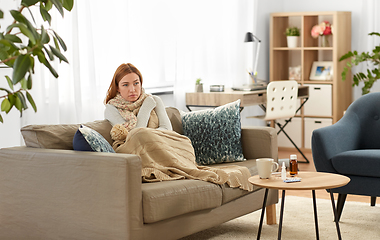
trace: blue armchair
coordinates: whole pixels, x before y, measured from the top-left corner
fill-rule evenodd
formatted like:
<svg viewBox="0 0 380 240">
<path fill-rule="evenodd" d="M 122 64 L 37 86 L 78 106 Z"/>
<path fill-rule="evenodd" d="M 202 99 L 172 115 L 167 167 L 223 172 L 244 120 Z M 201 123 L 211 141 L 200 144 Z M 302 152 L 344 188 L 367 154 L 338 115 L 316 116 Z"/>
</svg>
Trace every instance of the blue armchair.
<svg viewBox="0 0 380 240">
<path fill-rule="evenodd" d="M 321 172 L 325 172 L 341 174 L 349 177 L 352 180 L 345 186 L 330 190 L 338 194 L 337 211 L 338 213 L 335 221 L 339 221 L 344 205 L 347 194 L 371 196 L 371 205 L 375 206 L 376 197 L 380 195 L 380 93 L 371 93 L 361 97 L 352 103 L 348 108 L 344 116 L 336 123 L 330 126 L 314 130 L 312 136 L 312 153 L 316 170 Z"/>
</svg>

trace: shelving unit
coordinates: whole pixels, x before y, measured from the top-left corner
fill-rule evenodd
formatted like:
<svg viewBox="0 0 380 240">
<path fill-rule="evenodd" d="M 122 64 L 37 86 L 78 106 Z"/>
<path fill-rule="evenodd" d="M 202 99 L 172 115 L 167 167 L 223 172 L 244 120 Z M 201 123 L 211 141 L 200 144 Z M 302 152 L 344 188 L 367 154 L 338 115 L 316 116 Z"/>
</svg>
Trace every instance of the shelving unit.
<svg viewBox="0 0 380 240">
<path fill-rule="evenodd" d="M 341 76 L 345 63 L 339 62 L 339 58 L 346 53 L 351 50 L 351 12 L 345 12 L 333 11 L 331 12 L 302 12 L 272 13 L 270 17 L 270 81 L 289 80 L 289 67 L 301 66 L 301 77 L 298 81 L 300 85 L 308 85 L 310 97 L 299 115 L 286 127 L 292 138 L 301 149 L 305 151 L 310 151 L 311 134 L 314 129 L 330 125 L 338 121 L 343 115 L 343 113 L 352 101 L 352 80 L 349 78 L 342 82 Z M 329 61 L 333 62 L 333 71 L 331 80 L 319 80 L 317 81 L 309 79 L 312 66 L 314 61 Z M 333 26 L 333 35 L 329 35 L 328 39 L 330 44 L 330 47 L 321 47 L 321 37 L 315 39 L 311 35 L 311 28 L 323 21 L 329 21 Z M 294 48 L 288 48 L 285 33 L 286 28 L 290 26 L 295 26 L 300 28 L 300 37 L 298 47 Z M 293 148 L 288 139 L 280 134 L 278 138 L 280 148 Z"/>
</svg>

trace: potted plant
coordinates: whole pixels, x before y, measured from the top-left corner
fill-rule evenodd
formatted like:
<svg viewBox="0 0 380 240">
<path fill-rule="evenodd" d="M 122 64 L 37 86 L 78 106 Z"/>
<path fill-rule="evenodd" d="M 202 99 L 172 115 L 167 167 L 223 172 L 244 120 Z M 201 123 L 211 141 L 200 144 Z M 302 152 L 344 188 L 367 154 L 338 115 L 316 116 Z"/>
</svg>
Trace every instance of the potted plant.
<svg viewBox="0 0 380 240">
<path fill-rule="evenodd" d="M 347 59 L 351 59 L 351 61 L 348 61 L 346 64 L 341 75 L 343 80 L 345 80 L 349 69 L 360 64 L 360 63 L 367 62 L 367 66 L 372 66 L 367 69 L 366 74 L 362 72 L 359 72 L 353 75 L 353 86 L 358 86 L 361 81 L 365 84 L 362 88 L 362 95 L 369 93 L 373 85 L 380 77 L 379 65 L 380 63 L 380 44 L 372 50 L 372 53 L 367 52 L 363 52 L 359 54 L 357 51 L 352 52 L 350 51 L 341 57 L 338 61 L 342 61 Z M 368 34 L 371 36 L 375 35 L 380 37 L 380 33 L 374 32 Z"/>
<path fill-rule="evenodd" d="M 36 105 L 30 93 L 35 66 L 39 63 L 49 69 L 52 75 L 58 79 L 58 74 L 52 65 L 53 61 L 58 58 L 59 62 L 63 61 L 68 63 L 68 61 L 62 52 L 67 50 L 66 44 L 60 36 L 50 26 L 52 19 L 50 12 L 53 9 L 57 9 L 63 18 L 64 10 L 71 11 L 74 5 L 74 0 L 23 0 L 19 2 L 19 9 L 9 11 L 14 21 L 7 26 L 1 23 L 2 26 L 5 31 L 0 33 L 0 61 L 1 67 L 13 68 L 12 76 L 5 76 L 2 80 L 6 80 L 8 84 L 1 83 L 0 92 L 0 97 L 1 105 L 0 112 L 4 112 L 8 114 L 12 108 L 18 110 L 22 117 L 22 112 L 28 108 L 27 101 L 29 102 L 34 111 L 38 111 Z M 48 23 L 37 26 L 35 17 L 40 16 L 41 20 Z M 4 13 L 0 8 L 0 20 L 4 19 Z M 0 122 L 4 121 L 0 113 Z M 40 11 L 33 11 L 37 8 Z"/>
<path fill-rule="evenodd" d="M 287 37 L 287 44 L 289 48 L 294 48 L 298 46 L 298 41 L 300 34 L 300 32 L 298 28 L 296 27 L 289 27 L 287 28 L 285 33 Z"/>
<path fill-rule="evenodd" d="M 202 79 L 201 78 L 197 78 L 199 79 L 196 79 L 195 88 L 195 92 L 203 92 L 203 83 L 201 83 Z"/>
</svg>

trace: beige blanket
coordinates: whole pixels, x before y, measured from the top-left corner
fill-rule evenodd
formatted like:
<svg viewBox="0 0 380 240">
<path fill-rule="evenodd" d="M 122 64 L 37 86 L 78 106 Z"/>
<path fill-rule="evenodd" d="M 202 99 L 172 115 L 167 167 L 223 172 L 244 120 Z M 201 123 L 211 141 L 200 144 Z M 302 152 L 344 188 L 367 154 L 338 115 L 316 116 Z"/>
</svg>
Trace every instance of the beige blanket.
<svg viewBox="0 0 380 240">
<path fill-rule="evenodd" d="M 183 179 L 197 179 L 212 182 L 218 184 L 222 184 L 226 183 L 231 187 L 238 187 L 245 190 L 252 191 L 253 187 L 248 181 L 250 174 L 248 168 L 239 166 L 210 167 L 206 166 L 198 166 L 195 161 L 195 157 L 194 150 L 189 139 L 173 131 L 165 130 L 159 130 L 148 128 L 135 128 L 128 133 L 125 143 L 115 149 L 116 152 L 121 153 L 135 154 L 141 157 L 142 163 L 142 175 L 143 181 L 150 182 Z"/>
</svg>

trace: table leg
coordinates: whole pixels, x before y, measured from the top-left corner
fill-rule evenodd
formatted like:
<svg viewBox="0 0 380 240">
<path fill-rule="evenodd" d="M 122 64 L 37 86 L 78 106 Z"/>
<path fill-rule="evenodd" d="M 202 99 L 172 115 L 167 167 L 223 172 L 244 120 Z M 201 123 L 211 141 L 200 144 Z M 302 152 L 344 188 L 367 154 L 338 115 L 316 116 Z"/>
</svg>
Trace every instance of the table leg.
<svg viewBox="0 0 380 240">
<path fill-rule="evenodd" d="M 261 233 L 263 222 L 265 210 L 267 199 L 269 189 L 266 188 L 265 191 L 263 202 L 262 210 L 261 215 L 259 227 L 257 238 L 257 240 L 259 240 L 261 235 Z"/>
<path fill-rule="evenodd" d="M 329 193 L 330 191 L 330 196 L 332 204 L 333 211 L 334 215 L 334 219 L 337 219 L 337 211 L 335 206 L 334 195 L 333 197 L 333 193 L 330 189 Z M 341 238 L 341 234 L 339 226 L 339 222 L 337 221 L 335 221 L 338 237 L 339 240 L 343 239 Z"/>
<path fill-rule="evenodd" d="M 279 223 L 278 236 L 278 240 L 282 239 L 281 238 L 282 229 L 283 215 L 284 210 L 285 194 L 285 190 L 282 190 L 282 198 L 281 203 L 280 218 Z"/>
<path fill-rule="evenodd" d="M 318 221 L 317 212 L 316 199 L 315 190 L 312 190 L 313 202 L 314 214 L 315 222 L 316 238 L 318 240 L 319 240 L 319 232 Z"/>
</svg>

